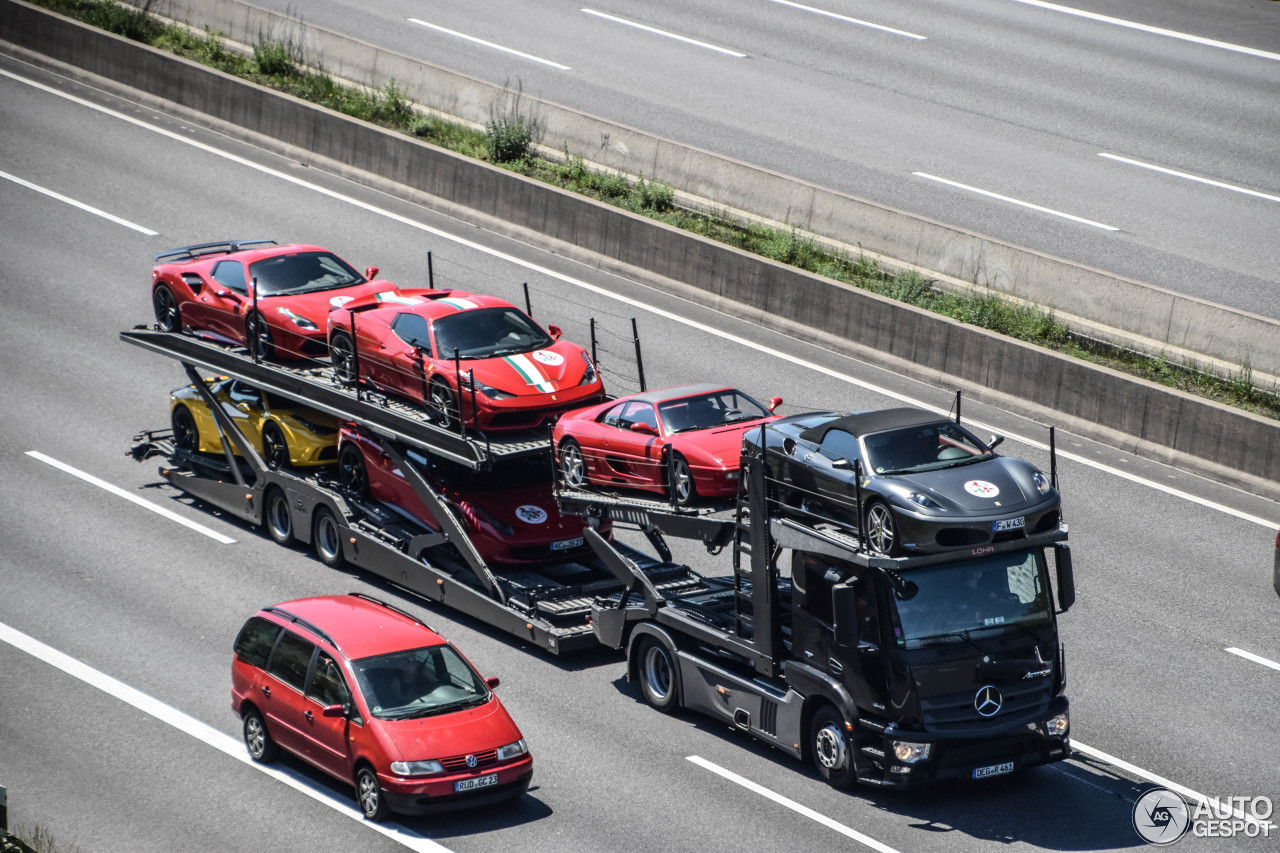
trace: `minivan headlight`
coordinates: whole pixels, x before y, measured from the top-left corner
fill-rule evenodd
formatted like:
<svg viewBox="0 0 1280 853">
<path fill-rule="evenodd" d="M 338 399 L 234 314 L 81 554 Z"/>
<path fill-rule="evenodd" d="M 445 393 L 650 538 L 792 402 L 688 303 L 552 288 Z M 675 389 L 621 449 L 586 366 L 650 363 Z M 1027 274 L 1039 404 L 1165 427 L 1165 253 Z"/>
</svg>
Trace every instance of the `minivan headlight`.
<svg viewBox="0 0 1280 853">
<path fill-rule="evenodd" d="M 526 754 L 529 751 L 525 742 L 522 738 L 517 741 L 502 747 L 497 750 L 497 760 L 506 760 Z"/>
<path fill-rule="evenodd" d="M 395 761 L 390 764 L 391 773 L 401 776 L 418 776 L 443 773 L 445 768 L 438 760 L 421 760 L 419 761 Z"/>
</svg>

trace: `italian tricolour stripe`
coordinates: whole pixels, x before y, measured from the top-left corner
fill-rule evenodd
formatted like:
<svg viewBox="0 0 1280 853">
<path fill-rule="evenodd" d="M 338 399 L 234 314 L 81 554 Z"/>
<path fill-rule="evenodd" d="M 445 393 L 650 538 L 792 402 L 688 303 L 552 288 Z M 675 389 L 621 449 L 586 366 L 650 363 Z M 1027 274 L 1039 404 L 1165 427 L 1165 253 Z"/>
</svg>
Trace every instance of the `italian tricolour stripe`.
<svg viewBox="0 0 1280 853">
<path fill-rule="evenodd" d="M 472 301 L 466 299 L 453 297 L 449 297 L 436 300 L 437 302 L 449 305 L 461 310 L 477 309 L 478 305 Z"/>
<path fill-rule="evenodd" d="M 536 363 L 525 354 L 519 354 L 510 356 L 504 356 L 503 360 L 509 364 L 528 384 L 535 387 L 542 393 L 549 393 L 556 390 L 554 383 L 548 379 Z"/>
</svg>

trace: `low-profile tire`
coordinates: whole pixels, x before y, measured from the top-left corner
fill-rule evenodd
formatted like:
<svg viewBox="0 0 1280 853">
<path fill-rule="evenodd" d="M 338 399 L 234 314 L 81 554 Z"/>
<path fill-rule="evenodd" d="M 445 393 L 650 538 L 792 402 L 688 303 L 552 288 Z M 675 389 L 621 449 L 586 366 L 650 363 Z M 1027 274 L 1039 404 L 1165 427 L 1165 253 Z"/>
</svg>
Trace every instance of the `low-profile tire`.
<svg viewBox="0 0 1280 853">
<path fill-rule="evenodd" d="M 368 499 L 370 495 L 370 487 L 368 474 L 361 450 L 353 443 L 346 443 L 341 446 L 338 465 L 339 483 L 343 490 L 354 497 L 361 499 Z"/>
<path fill-rule="evenodd" d="M 675 504 L 680 507 L 688 507 L 698 498 L 690 467 L 684 456 L 674 450 L 672 461 L 664 465 L 666 475 L 670 480 L 674 474 L 674 479 L 668 485 L 668 497 L 674 500 Z"/>
<path fill-rule="evenodd" d="M 579 445 L 574 439 L 568 438 L 562 440 L 559 449 L 561 474 L 566 485 L 570 488 L 583 488 L 589 484 L 584 455 Z"/>
<path fill-rule="evenodd" d="M 830 705 L 823 705 L 815 714 L 810 724 L 809 737 L 809 748 L 814 766 L 823 780 L 833 787 L 840 789 L 849 788 L 857 779 L 852 740 L 847 736 L 845 722 L 841 715 Z"/>
<path fill-rule="evenodd" d="M 376 774 L 369 765 L 362 765 L 357 770 L 355 779 L 356 795 L 358 806 L 366 819 L 372 821 L 381 821 L 388 816 L 389 811 Z"/>
<path fill-rule="evenodd" d="M 346 564 L 342 549 L 341 531 L 334 515 L 329 509 L 323 506 L 317 506 L 313 517 L 312 532 L 312 541 L 313 549 L 318 559 L 329 568 L 339 568 Z"/>
<path fill-rule="evenodd" d="M 888 556 L 895 556 L 900 551 L 896 520 L 890 507 L 880 499 L 869 502 L 865 511 L 862 528 L 863 537 L 872 552 Z"/>
<path fill-rule="evenodd" d="M 272 739 L 267 729 L 262 716 L 256 708 L 251 708 L 244 714 L 242 729 L 244 741 L 248 752 L 253 760 L 262 763 L 271 763 L 279 757 L 279 747 Z"/>
<path fill-rule="evenodd" d="M 191 411 L 184 405 L 178 405 L 172 410 L 171 419 L 174 446 L 176 451 L 183 454 L 194 454 L 198 452 L 200 447 L 200 439 L 197 424 Z"/>
<path fill-rule="evenodd" d="M 293 521 L 287 498 L 283 490 L 277 487 L 273 487 L 268 490 L 265 500 L 264 525 L 273 541 L 281 545 L 290 546 L 294 540 L 293 529 Z"/>
<path fill-rule="evenodd" d="M 350 336 L 343 332 L 334 332 L 329 344 L 331 361 L 333 365 L 335 377 L 338 381 L 344 384 L 352 384 L 356 382 L 356 359 L 355 348 Z"/>
<path fill-rule="evenodd" d="M 245 336 L 246 348 L 262 360 L 274 359 L 276 353 L 270 327 L 260 313 L 252 313 L 246 319 Z M 260 330 L 255 336 L 255 328 Z"/>
<path fill-rule="evenodd" d="M 157 285 L 153 291 L 153 308 L 159 330 L 165 332 L 176 332 L 181 330 L 181 311 L 175 295 L 168 285 L 163 283 Z"/>
<path fill-rule="evenodd" d="M 676 666 L 673 654 L 665 644 L 655 638 L 647 637 L 641 639 L 637 655 L 637 666 L 642 694 L 652 707 L 662 713 L 672 713 L 679 707 L 679 697 L 677 683 Z"/>
<path fill-rule="evenodd" d="M 288 469 L 291 462 L 290 451 L 285 437 L 280 427 L 272 421 L 268 421 L 263 427 L 262 431 L 263 447 L 263 459 L 269 469 L 274 470 Z"/>
<path fill-rule="evenodd" d="M 429 386 L 429 397 L 426 407 L 435 422 L 446 429 L 454 429 L 458 423 L 459 412 L 457 398 L 452 389 L 445 380 L 437 377 L 432 379 Z"/>
</svg>

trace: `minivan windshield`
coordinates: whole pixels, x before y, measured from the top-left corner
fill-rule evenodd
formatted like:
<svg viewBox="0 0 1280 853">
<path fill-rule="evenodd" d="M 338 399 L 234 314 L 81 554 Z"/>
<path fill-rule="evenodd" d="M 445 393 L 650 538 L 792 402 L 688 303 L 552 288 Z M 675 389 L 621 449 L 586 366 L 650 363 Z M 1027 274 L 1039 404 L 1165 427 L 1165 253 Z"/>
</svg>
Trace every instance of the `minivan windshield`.
<svg viewBox="0 0 1280 853">
<path fill-rule="evenodd" d="M 992 555 L 974 560 L 916 569 L 899 573 L 905 593 L 891 596 L 896 612 L 894 634 L 897 645 L 907 648 L 918 648 L 958 637 L 969 639 L 975 634 L 991 636 L 1014 627 L 1028 628 L 1047 624 L 1053 619 L 1042 552 L 1037 549 Z"/>
<path fill-rule="evenodd" d="M 477 706 L 487 701 L 491 694 L 486 684 L 454 648 L 447 644 L 354 660 L 352 665 L 357 682 L 372 715 L 378 719 L 394 720 L 435 715 Z"/>
</svg>

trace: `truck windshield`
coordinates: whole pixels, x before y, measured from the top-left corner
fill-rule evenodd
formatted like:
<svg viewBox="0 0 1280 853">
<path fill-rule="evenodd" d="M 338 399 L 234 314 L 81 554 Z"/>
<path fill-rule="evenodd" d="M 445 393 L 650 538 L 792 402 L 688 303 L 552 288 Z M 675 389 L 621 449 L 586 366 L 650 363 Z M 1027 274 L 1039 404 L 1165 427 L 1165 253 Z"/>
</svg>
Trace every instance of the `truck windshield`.
<svg viewBox="0 0 1280 853">
<path fill-rule="evenodd" d="M 1042 551 L 1033 550 L 993 555 L 979 559 L 901 572 L 901 578 L 911 584 L 906 600 L 891 596 L 897 612 L 894 629 L 896 645 L 907 648 L 917 648 L 958 635 L 968 637 L 975 633 L 993 635 L 1017 627 L 1027 628 L 1047 624 L 1053 619 Z"/>
</svg>

